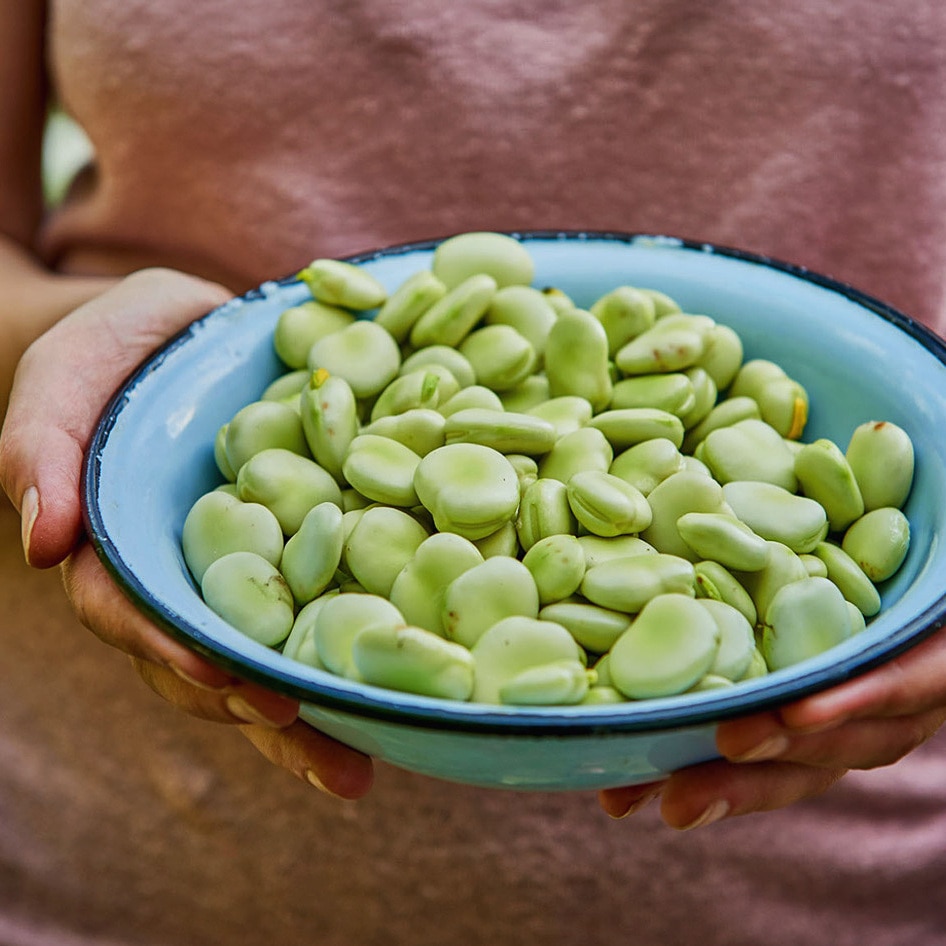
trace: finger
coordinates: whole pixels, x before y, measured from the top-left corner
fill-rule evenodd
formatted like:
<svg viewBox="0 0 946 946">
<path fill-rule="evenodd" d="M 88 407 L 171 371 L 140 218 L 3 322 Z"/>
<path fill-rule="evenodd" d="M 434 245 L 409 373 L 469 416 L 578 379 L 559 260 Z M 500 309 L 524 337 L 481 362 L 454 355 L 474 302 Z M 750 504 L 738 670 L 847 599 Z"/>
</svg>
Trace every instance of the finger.
<svg viewBox="0 0 946 946">
<path fill-rule="evenodd" d="M 271 762 L 287 770 L 322 791 L 342 799 L 358 799 L 369 791 L 373 781 L 373 764 L 369 757 L 334 740 L 300 720 L 281 730 L 256 725 L 242 726 L 241 730 L 254 746 Z"/>
<path fill-rule="evenodd" d="M 142 679 L 161 697 L 191 715 L 208 720 L 225 723 L 251 723 L 278 729 L 291 725 L 297 717 L 298 702 L 249 682 L 235 681 L 219 687 L 211 687 L 185 679 L 176 670 L 133 657 L 132 662 Z"/>
<path fill-rule="evenodd" d="M 661 794 L 661 815 L 669 826 L 682 830 L 706 826 L 724 818 L 777 809 L 820 794 L 832 786 L 846 771 L 842 768 L 823 769 L 787 762 L 766 762 L 739 766 L 723 761 L 715 761 L 684 769 L 673 774 L 665 785 Z"/>
<path fill-rule="evenodd" d="M 932 737 L 946 720 L 946 708 L 938 708 L 910 716 L 853 720 L 837 728 L 809 734 L 796 734 L 781 728 L 766 727 L 761 720 L 747 726 L 731 723 L 721 725 L 717 733 L 717 744 L 722 754 L 730 761 L 748 763 L 778 759 L 827 768 L 839 766 L 849 769 L 869 769 L 894 763 Z"/>
<path fill-rule="evenodd" d="M 854 680 L 781 708 L 780 716 L 785 726 L 796 731 L 816 731 L 837 726 L 851 719 L 872 716 L 894 717 L 921 714 L 946 704 L 946 630 L 940 630 L 926 640 L 890 661 Z"/>
<path fill-rule="evenodd" d="M 24 546 L 29 563 L 41 568 L 59 564 L 81 536 L 79 485 L 83 454 L 98 418 L 109 397 L 126 376 L 164 340 L 229 297 L 229 293 L 220 286 L 170 270 L 144 270 L 129 277 L 104 294 L 80 307 L 33 343 L 19 362 L 0 441 L 0 484 L 23 517 Z"/>
<path fill-rule="evenodd" d="M 113 581 L 89 545 L 82 545 L 63 563 L 62 573 L 65 590 L 78 619 L 105 643 L 139 659 L 171 669 L 183 680 L 212 689 L 219 689 L 232 685 L 236 678 L 203 658 L 165 633 L 137 610 Z"/>
<path fill-rule="evenodd" d="M 181 679 L 173 671 L 133 657 L 136 670 L 154 691 L 177 707 L 196 717 L 212 721 L 240 725 L 241 731 L 264 757 L 327 794 L 346 799 L 358 799 L 370 789 L 373 778 L 373 766 L 370 758 L 330 738 L 297 719 L 297 703 L 251 683 L 237 682 L 230 686 L 218 689 L 199 687 Z"/>
<path fill-rule="evenodd" d="M 601 790 L 598 794 L 598 800 L 601 807 L 609 816 L 615 819 L 625 818 L 639 811 L 660 795 L 664 784 L 662 780 L 657 782 Z"/>
</svg>

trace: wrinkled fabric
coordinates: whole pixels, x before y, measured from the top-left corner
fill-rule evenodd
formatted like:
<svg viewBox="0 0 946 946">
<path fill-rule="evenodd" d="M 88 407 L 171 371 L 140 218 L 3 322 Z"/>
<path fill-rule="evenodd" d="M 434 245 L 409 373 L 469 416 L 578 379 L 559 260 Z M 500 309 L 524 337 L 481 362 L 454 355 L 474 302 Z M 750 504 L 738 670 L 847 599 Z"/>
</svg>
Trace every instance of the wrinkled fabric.
<svg viewBox="0 0 946 946">
<path fill-rule="evenodd" d="M 311 259 L 470 229 L 568 228 L 666 233 L 759 251 L 845 280 L 943 330 L 946 317 L 946 7 L 934 0 L 744 5 L 676 0 L 397 2 L 57 0 L 51 4 L 50 58 L 60 97 L 89 133 L 99 158 L 41 234 L 43 253 L 64 272 L 123 272 L 152 262 L 179 266 L 243 288 L 293 271 Z M 446 784 L 380 765 L 373 792 L 356 804 L 327 798 L 261 759 L 235 730 L 190 718 L 161 701 L 134 676 L 125 657 L 101 644 L 72 618 L 53 572 L 30 572 L 22 562 L 15 515 L 0 515 L 3 620 L 0 626 L 0 941 L 4 946 L 255 945 L 386 946 L 544 944 L 934 946 L 946 943 L 941 884 L 946 872 L 946 732 L 892 767 L 849 775 L 819 799 L 681 834 L 661 825 L 655 807 L 617 823 L 601 813 L 592 794 L 521 794 Z"/>
</svg>

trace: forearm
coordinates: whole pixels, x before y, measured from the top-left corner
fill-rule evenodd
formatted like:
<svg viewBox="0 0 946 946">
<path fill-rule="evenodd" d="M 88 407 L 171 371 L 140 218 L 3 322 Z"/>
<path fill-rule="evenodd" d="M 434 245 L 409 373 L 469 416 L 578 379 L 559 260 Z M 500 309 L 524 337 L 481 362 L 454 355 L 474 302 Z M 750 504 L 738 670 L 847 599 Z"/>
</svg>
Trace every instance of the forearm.
<svg viewBox="0 0 946 946">
<path fill-rule="evenodd" d="M 75 308 L 106 290 L 117 282 L 116 278 L 65 275 L 52 272 L 26 250 L 9 238 L 0 236 L 0 324 L 3 328 L 0 344 L 0 419 L 4 416 L 16 366 L 25 349 L 49 328 Z"/>
</svg>

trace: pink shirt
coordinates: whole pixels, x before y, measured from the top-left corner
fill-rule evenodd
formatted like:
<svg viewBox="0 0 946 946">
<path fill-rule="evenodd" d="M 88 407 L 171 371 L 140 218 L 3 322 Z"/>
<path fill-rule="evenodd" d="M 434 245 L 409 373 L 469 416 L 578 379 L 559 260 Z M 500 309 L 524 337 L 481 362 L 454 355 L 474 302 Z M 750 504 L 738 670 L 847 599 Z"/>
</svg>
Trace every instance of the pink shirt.
<svg viewBox="0 0 946 946">
<path fill-rule="evenodd" d="M 604 228 L 667 233 L 744 247 L 828 272 L 946 330 L 946 6 L 935 0 L 768 3 L 643 0 L 470 0 L 453 4 L 429 0 L 241 0 L 54 0 L 50 25 L 50 64 L 63 100 L 87 129 L 98 151 L 98 165 L 42 234 L 44 251 L 61 269 L 119 272 L 152 262 L 175 265 L 225 280 L 237 290 L 292 271 L 312 258 L 476 228 Z M 523 944 L 942 946 L 946 941 L 941 889 L 946 870 L 946 733 L 891 768 L 850 775 L 819 800 L 681 835 L 661 825 L 654 809 L 617 824 L 600 813 L 591 795 L 523 795 L 442 784 L 381 766 L 374 791 L 357 805 L 325 798 L 266 763 L 233 731 L 184 717 L 141 686 L 122 658 L 75 625 L 52 576 L 21 566 L 14 516 L 0 515 L 0 573 L 6 577 L 0 692 L 0 941 L 16 946 L 99 944 L 418 946 Z"/>
</svg>

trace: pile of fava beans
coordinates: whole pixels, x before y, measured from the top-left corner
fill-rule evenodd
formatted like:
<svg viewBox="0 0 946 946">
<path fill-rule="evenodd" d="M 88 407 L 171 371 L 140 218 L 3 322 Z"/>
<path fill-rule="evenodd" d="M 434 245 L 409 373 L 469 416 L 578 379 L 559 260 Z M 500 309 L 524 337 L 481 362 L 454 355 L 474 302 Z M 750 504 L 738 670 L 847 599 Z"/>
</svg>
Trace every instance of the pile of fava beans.
<svg viewBox="0 0 946 946">
<path fill-rule="evenodd" d="M 208 606 L 241 632 L 287 656 L 356 682 L 443 699 L 517 705 L 609 704 L 725 688 L 812 657 L 858 633 L 882 606 L 877 586 L 901 567 L 911 534 L 902 509 L 913 480 L 914 451 L 908 434 L 895 424 L 867 416 L 843 447 L 824 439 L 804 442 L 809 396 L 772 360 L 747 360 L 735 331 L 706 315 L 684 313 L 671 297 L 647 287 L 616 285 L 584 310 L 557 288 L 533 288 L 534 264 L 523 243 L 499 233 L 465 233 L 438 244 L 427 270 L 416 272 L 390 293 L 363 267 L 319 258 L 299 274 L 313 298 L 280 314 L 272 341 L 286 371 L 220 428 L 213 450 L 225 483 L 193 504 L 182 529 L 183 556 Z"/>
</svg>

